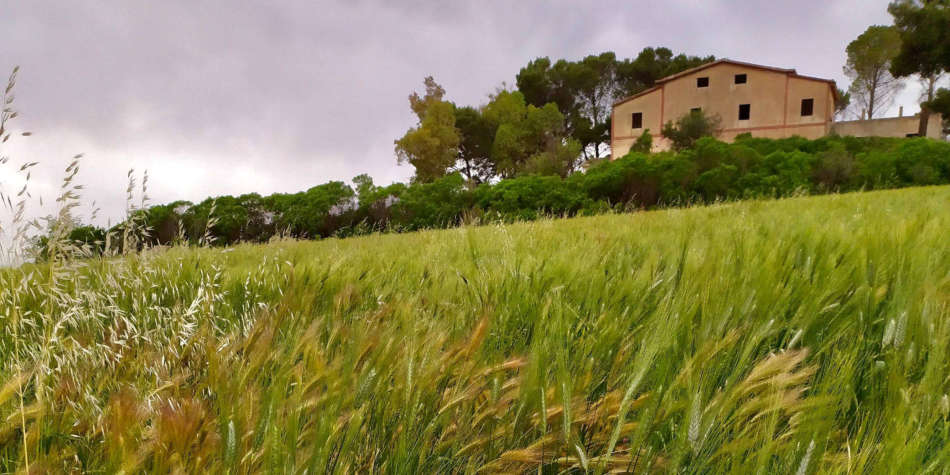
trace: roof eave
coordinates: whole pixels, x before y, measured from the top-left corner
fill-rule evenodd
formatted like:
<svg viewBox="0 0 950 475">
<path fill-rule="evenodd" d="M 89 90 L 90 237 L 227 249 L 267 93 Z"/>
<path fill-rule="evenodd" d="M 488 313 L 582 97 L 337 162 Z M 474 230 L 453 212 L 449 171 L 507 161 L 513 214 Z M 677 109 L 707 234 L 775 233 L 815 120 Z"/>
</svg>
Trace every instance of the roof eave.
<svg viewBox="0 0 950 475">
<path fill-rule="evenodd" d="M 660 89 L 663 86 L 655 85 L 645 90 L 633 95 L 626 97 L 614 102 L 611 107 L 615 107 L 622 104 Z"/>
</svg>

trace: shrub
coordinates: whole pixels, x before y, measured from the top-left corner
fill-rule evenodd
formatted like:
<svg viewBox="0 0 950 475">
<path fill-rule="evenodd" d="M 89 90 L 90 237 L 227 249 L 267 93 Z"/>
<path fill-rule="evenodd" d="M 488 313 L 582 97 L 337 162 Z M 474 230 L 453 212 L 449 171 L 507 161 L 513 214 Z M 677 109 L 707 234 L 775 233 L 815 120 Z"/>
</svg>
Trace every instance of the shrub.
<svg viewBox="0 0 950 475">
<path fill-rule="evenodd" d="M 782 151 L 777 151 L 766 156 L 763 163 L 766 173 L 762 180 L 762 194 L 779 197 L 791 195 L 798 192 L 810 190 L 811 186 L 810 178 L 812 165 L 815 161 L 815 156 L 799 151 L 786 152 Z"/>
<path fill-rule="evenodd" d="M 817 162 L 812 173 L 812 178 L 817 185 L 828 190 L 837 190 L 842 188 L 850 182 L 854 176 L 854 157 L 839 143 L 835 143 L 832 147 L 817 154 Z"/>
<path fill-rule="evenodd" d="M 643 133 L 640 135 L 632 146 L 630 150 L 634 152 L 643 153 L 650 153 L 652 150 L 653 138 L 651 133 L 649 129 L 645 129 Z"/>
<path fill-rule="evenodd" d="M 701 111 L 691 111 L 691 112 L 679 118 L 675 123 L 671 121 L 666 123 L 662 129 L 662 135 L 671 141 L 673 149 L 678 151 L 692 147 L 701 137 L 714 137 L 719 135 L 721 120 L 718 116 L 708 115 Z"/>
<path fill-rule="evenodd" d="M 288 231 L 292 236 L 307 238 L 326 237 L 332 235 L 342 227 L 352 224 L 357 206 L 355 202 L 355 192 L 341 181 L 332 181 L 325 184 L 313 187 L 302 193 L 272 195 L 262 201 L 264 209 L 274 213 L 275 224 L 277 228 Z"/>
<path fill-rule="evenodd" d="M 502 181 L 495 185 L 481 185 L 476 192 L 476 204 L 483 210 L 497 213 L 503 217 L 511 219 L 535 219 L 539 213 L 562 215 L 571 215 L 589 205 L 589 199 L 577 182 L 562 179 L 556 176 L 524 176 Z"/>
<path fill-rule="evenodd" d="M 739 176 L 737 167 L 727 164 L 723 164 L 700 174 L 697 180 L 696 186 L 701 196 L 708 201 L 712 201 L 737 195 L 735 184 Z"/>
<path fill-rule="evenodd" d="M 401 194 L 398 201 L 392 207 L 393 218 L 402 228 L 410 230 L 447 227 L 459 224 L 463 212 L 471 208 L 471 194 L 465 186 L 465 182 L 461 175 L 456 173 L 441 178 L 429 183 L 417 183 L 406 188 Z"/>
<path fill-rule="evenodd" d="M 876 150 L 862 153 L 856 156 L 855 178 L 855 182 L 858 187 L 869 189 L 882 188 L 889 188 L 899 186 L 900 181 L 897 172 L 894 154 Z"/>
<path fill-rule="evenodd" d="M 906 185 L 928 185 L 935 184 L 950 180 L 950 144 L 923 138 L 914 138 L 905 141 L 898 146 L 894 153 L 895 157 L 895 163 L 898 176 Z"/>
</svg>

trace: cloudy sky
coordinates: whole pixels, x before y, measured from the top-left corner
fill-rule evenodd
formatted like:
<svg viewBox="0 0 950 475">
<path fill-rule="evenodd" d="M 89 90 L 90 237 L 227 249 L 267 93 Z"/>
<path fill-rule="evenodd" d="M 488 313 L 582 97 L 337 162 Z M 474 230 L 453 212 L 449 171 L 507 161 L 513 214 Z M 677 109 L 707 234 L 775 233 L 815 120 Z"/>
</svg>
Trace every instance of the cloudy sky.
<svg viewBox="0 0 950 475">
<path fill-rule="evenodd" d="M 575 59 L 608 50 L 628 58 L 647 46 L 668 46 L 676 52 L 723 57 L 798 69 L 799 73 L 836 79 L 843 88 L 848 84 L 841 71 L 846 44 L 871 24 L 890 24 L 885 0 L 803 0 L 798 2 L 711 0 L 577 2 L 573 1 L 272 1 L 92 1 L 0 0 L 0 70 L 4 75 L 16 65 L 22 66 L 16 90 L 17 128 L 34 132 L 32 137 L 13 139 L 0 150 L 13 163 L 40 161 L 29 185 L 36 196 L 52 202 L 64 167 L 75 153 L 85 154 L 80 174 L 87 214 L 93 200 L 102 208 L 99 223 L 116 222 L 124 213 L 127 170 L 149 171 L 149 195 L 156 204 L 181 199 L 198 201 L 210 195 L 299 191 L 330 180 L 346 180 L 365 171 L 382 184 L 409 178 L 412 169 L 396 164 L 392 142 L 414 123 L 406 96 L 421 87 L 423 77 L 432 74 L 455 103 L 480 104 L 501 83 L 513 84 L 518 69 L 537 56 Z M 0 185 L 10 192 L 21 179 L 0 166 Z M 914 112 L 915 86 L 898 98 L 908 112 Z"/>
</svg>

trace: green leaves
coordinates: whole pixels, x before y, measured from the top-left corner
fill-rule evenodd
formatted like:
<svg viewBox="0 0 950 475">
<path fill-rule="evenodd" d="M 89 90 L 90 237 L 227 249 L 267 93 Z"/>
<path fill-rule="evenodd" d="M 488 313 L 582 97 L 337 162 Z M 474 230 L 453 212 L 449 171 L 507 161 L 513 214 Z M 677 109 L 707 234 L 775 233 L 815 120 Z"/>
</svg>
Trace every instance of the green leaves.
<svg viewBox="0 0 950 475">
<path fill-rule="evenodd" d="M 208 231 L 217 245 L 267 241 L 276 234 L 302 238 L 343 237 L 381 231 L 400 231 L 452 227 L 460 224 L 535 219 L 544 216 L 570 216 L 603 212 L 610 209 L 624 210 L 765 197 L 783 197 L 806 193 L 824 193 L 950 183 L 950 144 L 924 138 L 879 138 L 829 137 L 813 140 L 796 137 L 777 140 L 744 136 L 729 144 L 710 137 L 699 138 L 691 148 L 682 151 L 646 154 L 633 151 L 625 157 L 593 164 L 584 173 L 567 173 L 577 165 L 579 143 L 556 135 L 548 128 L 558 123 L 559 114 L 553 106 L 538 108 L 522 103 L 519 92 L 506 92 L 487 116 L 515 118 L 496 127 L 491 155 L 500 169 L 512 174 L 511 178 L 475 185 L 461 173 L 450 173 L 427 182 L 397 183 L 378 187 L 367 174 L 353 178 L 355 189 L 337 180 L 294 194 L 223 196 L 197 203 L 177 202 L 135 211 L 133 217 L 147 229 L 146 245 L 198 242 Z M 89 228 L 73 240 L 101 251 L 102 230 Z M 110 230 L 121 235 L 124 223 Z"/>
<path fill-rule="evenodd" d="M 873 118 L 875 113 L 889 106 L 895 94 L 903 87 L 902 83 L 891 74 L 892 63 L 901 51 L 901 36 L 895 27 L 874 25 L 869 27 L 846 47 L 847 59 L 844 69 L 845 74 L 853 80 L 849 90 L 849 100 L 854 99 L 867 113 L 866 118 Z"/>
<path fill-rule="evenodd" d="M 701 111 L 692 111 L 675 120 L 676 122 L 671 121 L 664 124 L 662 131 L 662 135 L 666 138 L 671 141 L 674 150 L 684 150 L 692 147 L 696 144 L 698 140 L 704 137 L 717 137 L 720 131 L 721 118 L 717 116 L 707 114 Z"/>
<path fill-rule="evenodd" d="M 564 116 L 564 125 L 567 136 L 577 141 L 584 159 L 589 160 L 600 158 L 601 150 L 609 144 L 612 103 L 616 100 L 642 91 L 653 86 L 657 79 L 715 60 L 713 56 L 705 57 L 675 55 L 667 48 L 643 48 L 635 59 L 618 59 L 613 51 L 590 55 L 576 61 L 560 59 L 554 62 L 547 57 L 537 58 L 520 70 L 517 76 L 517 89 L 523 93 L 527 103 L 540 108 L 552 102 Z"/>
<path fill-rule="evenodd" d="M 568 140 L 564 135 L 564 117 L 553 103 L 545 104 L 542 108 L 527 104 L 524 95 L 518 91 L 499 91 L 483 109 L 483 116 L 497 128 L 491 150 L 491 157 L 499 174 L 503 177 L 511 177 L 521 174 L 538 174 L 567 176 L 574 170 L 580 153 L 580 144 L 575 141 Z"/>
<path fill-rule="evenodd" d="M 927 0 L 898 0 L 890 3 L 888 10 L 894 19 L 894 27 L 900 38 L 899 52 L 895 56 L 891 65 L 891 73 L 899 77 L 914 75 L 931 76 L 950 69 L 950 5 L 944 0 L 937 1 Z"/>
<path fill-rule="evenodd" d="M 427 93 L 422 98 L 415 93 L 410 96 L 410 106 L 419 119 L 418 125 L 410 129 L 402 138 L 395 140 L 395 150 L 399 163 L 410 163 L 415 169 L 416 173 L 414 179 L 423 183 L 432 181 L 446 174 L 456 161 L 460 139 L 459 133 L 455 126 L 455 117 L 454 104 L 442 99 L 445 91 L 430 76 L 425 79 Z"/>
</svg>

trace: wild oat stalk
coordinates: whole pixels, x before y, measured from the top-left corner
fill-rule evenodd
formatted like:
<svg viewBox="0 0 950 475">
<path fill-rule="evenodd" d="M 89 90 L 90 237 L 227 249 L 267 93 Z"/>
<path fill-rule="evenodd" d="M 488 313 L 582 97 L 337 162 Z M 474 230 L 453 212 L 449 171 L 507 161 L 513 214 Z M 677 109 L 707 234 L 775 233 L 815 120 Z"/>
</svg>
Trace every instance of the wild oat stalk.
<svg viewBox="0 0 950 475">
<path fill-rule="evenodd" d="M 13 354 L 19 409 L 20 430 L 22 434 L 22 451 L 26 472 L 30 472 L 29 446 L 27 436 L 24 389 L 22 376 L 24 372 L 20 352 L 20 321 L 21 315 L 19 297 L 19 291 L 10 277 L 10 281 L 6 287 L 10 293 L 10 312 L 8 313 L 9 323 L 12 328 Z M 0 182 L 0 199 L 13 214 L 12 225 L 15 231 L 9 249 L 5 251 L 3 247 L 4 229 L 0 221 L 0 256 L 6 254 L 8 262 L 16 264 L 20 262 L 19 250 L 22 245 L 26 228 L 24 224 L 25 196 L 29 179 L 29 169 L 37 163 L 26 164 L 18 169 L 20 173 L 27 171 L 23 187 L 17 194 L 17 204 L 13 205 L 10 196 L 4 192 Z M 14 97 L 13 93 L 19 68 L 17 65 L 12 71 L 0 100 L 0 145 L 7 143 L 12 133 L 9 129 L 9 121 L 17 117 L 17 113 L 13 108 Z M 0 166 L 5 166 L 10 158 L 0 153 Z M 29 136 L 29 132 L 20 135 Z"/>
</svg>

